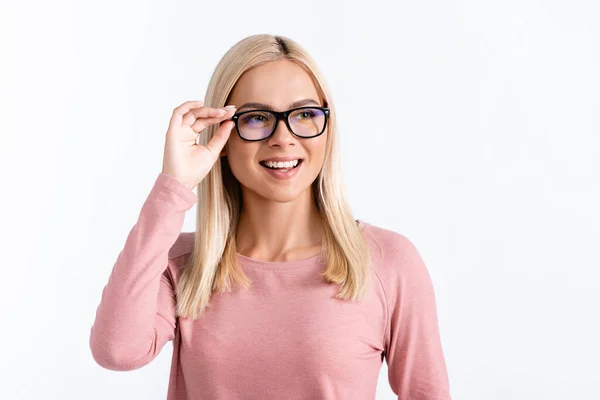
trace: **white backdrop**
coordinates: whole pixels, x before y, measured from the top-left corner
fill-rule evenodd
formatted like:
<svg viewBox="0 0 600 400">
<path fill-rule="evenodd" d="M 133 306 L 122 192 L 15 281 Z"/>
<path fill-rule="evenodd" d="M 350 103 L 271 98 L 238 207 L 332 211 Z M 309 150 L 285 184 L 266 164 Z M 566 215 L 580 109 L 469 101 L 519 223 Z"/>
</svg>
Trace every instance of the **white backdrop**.
<svg viewBox="0 0 600 400">
<path fill-rule="evenodd" d="M 193 1 L 3 2 L 0 10 L 1 72 L 0 109 L 1 235 L 3 262 L 0 399 L 165 399 L 172 345 L 167 344 L 158 358 L 144 368 L 126 373 L 105 370 L 94 363 L 87 342 L 101 293 L 118 254 L 161 167 L 165 132 L 173 108 L 184 101 L 202 98 L 212 70 L 227 48 L 253 33 L 277 33 L 296 39 L 313 54 L 329 81 L 337 107 L 346 186 L 357 218 L 404 234 L 416 244 L 428 266 L 436 291 L 440 326 L 454 400 L 529 400 L 600 399 L 600 311 L 600 78 L 600 7 L 597 2 L 524 0 L 499 1 L 455 0 L 339 2 L 327 1 Z M 393 399 L 384 363 L 376 399 Z M 184 231 L 194 231 L 194 208 L 187 214 Z"/>
</svg>

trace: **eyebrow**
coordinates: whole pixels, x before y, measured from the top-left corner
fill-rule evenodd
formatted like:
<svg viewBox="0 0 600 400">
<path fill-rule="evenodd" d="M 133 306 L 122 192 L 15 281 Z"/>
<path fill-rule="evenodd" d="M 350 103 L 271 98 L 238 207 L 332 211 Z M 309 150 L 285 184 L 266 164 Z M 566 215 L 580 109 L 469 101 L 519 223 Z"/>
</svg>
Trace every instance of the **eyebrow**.
<svg viewBox="0 0 600 400">
<path fill-rule="evenodd" d="M 236 109 L 239 110 L 245 108 L 262 109 L 266 110 L 275 111 L 273 106 L 267 104 L 256 102 L 248 102 L 241 106 Z M 315 100 L 311 99 L 302 99 L 291 103 L 289 107 L 290 109 L 307 105 L 315 105 L 320 106 L 320 103 Z"/>
</svg>

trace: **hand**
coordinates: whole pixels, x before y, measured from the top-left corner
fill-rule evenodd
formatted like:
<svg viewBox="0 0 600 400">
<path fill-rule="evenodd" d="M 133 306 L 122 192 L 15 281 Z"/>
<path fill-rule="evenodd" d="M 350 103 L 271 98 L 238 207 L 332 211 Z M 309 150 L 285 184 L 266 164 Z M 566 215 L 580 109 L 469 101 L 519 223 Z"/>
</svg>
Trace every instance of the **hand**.
<svg viewBox="0 0 600 400">
<path fill-rule="evenodd" d="M 220 126 L 211 140 L 206 145 L 196 144 L 197 133 L 202 132 L 206 127 L 229 119 L 235 112 L 235 106 L 229 106 L 221 109 L 217 108 L 204 107 L 204 101 L 187 101 L 174 109 L 166 135 L 162 172 L 172 177 L 191 190 L 201 182 L 219 158 L 220 154 L 228 139 L 234 125 L 234 121 L 226 121 Z"/>
</svg>

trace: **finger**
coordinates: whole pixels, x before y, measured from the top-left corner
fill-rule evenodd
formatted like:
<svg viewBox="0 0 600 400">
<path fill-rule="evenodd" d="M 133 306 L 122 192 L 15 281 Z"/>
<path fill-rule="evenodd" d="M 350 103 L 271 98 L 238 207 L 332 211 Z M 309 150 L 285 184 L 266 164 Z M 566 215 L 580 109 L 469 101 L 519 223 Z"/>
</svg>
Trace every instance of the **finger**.
<svg viewBox="0 0 600 400">
<path fill-rule="evenodd" d="M 231 131 L 234 126 L 234 121 L 227 121 L 221 125 L 211 140 L 205 146 L 213 155 L 217 159 L 228 139 Z"/>
<path fill-rule="evenodd" d="M 235 112 L 235 108 L 231 108 L 227 107 L 222 109 L 216 108 L 203 107 L 201 108 L 193 109 L 184 115 L 182 121 L 184 125 L 190 126 L 197 132 L 202 130 L 207 126 L 222 121 L 231 117 Z M 196 128 L 193 127 L 195 123 Z"/>
<path fill-rule="evenodd" d="M 187 101 L 183 103 L 174 109 L 172 118 L 173 122 L 175 122 L 180 125 L 184 114 L 185 114 L 194 108 L 201 107 L 204 105 L 204 100 L 199 100 L 195 101 Z"/>
<path fill-rule="evenodd" d="M 228 107 L 221 108 L 203 107 L 190 110 L 183 118 L 183 123 L 189 126 L 195 122 L 199 118 L 219 118 L 223 117 L 223 119 L 230 117 L 235 110 L 235 106 L 226 106 Z"/>
<path fill-rule="evenodd" d="M 212 125 L 223 121 L 228 119 L 229 117 L 228 115 L 224 115 L 226 116 L 212 118 L 198 119 L 191 125 L 191 129 L 195 132 L 197 132 L 197 133 L 202 131 L 207 127 Z"/>
</svg>

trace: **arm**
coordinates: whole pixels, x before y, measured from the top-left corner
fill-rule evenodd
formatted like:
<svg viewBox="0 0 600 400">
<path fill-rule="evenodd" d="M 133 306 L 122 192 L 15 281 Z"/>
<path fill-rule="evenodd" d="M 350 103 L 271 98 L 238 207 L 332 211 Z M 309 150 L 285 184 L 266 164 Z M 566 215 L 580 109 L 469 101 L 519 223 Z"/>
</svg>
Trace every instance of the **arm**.
<svg viewBox="0 0 600 400">
<path fill-rule="evenodd" d="M 386 285 L 389 318 L 385 336 L 385 355 L 388 368 L 388 377 L 391 388 L 400 400 L 450 400 L 449 383 L 439 332 L 434 288 L 428 271 L 416 247 L 405 236 L 399 236 L 399 241 L 387 259 L 390 278 Z"/>
<path fill-rule="evenodd" d="M 155 358 L 166 342 L 174 338 L 176 324 L 174 287 L 167 267 L 169 262 L 169 251 L 181 233 L 185 212 L 190 209 L 197 200 L 196 194 L 166 174 L 160 173 L 141 210 L 137 222 L 129 233 L 126 242 L 117 259 L 107 283 L 103 290 L 100 303 L 97 309 L 95 321 L 91 329 L 89 345 L 95 361 L 104 368 L 115 370 L 132 370 L 144 366 Z"/>
</svg>

